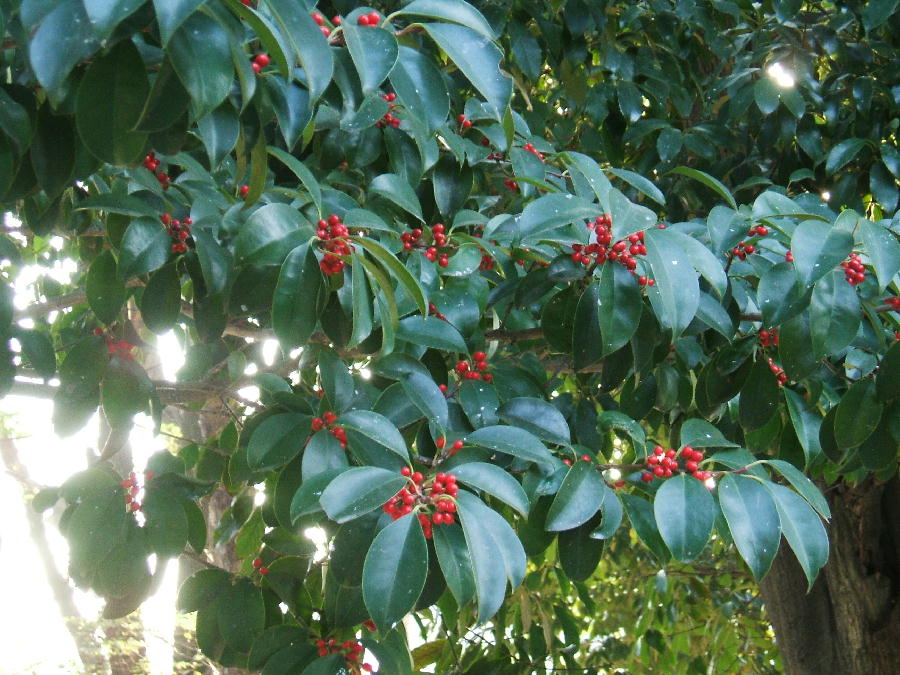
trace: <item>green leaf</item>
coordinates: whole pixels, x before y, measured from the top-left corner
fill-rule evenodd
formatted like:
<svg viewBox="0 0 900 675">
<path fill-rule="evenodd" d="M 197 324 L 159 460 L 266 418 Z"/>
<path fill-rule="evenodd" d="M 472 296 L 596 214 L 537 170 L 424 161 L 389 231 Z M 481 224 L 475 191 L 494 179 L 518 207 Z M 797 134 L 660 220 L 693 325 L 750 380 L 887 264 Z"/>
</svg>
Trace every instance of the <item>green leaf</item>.
<svg viewBox="0 0 900 675">
<path fill-rule="evenodd" d="M 349 468 L 349 464 L 346 451 L 342 447 L 336 437 L 328 430 L 323 429 L 313 434 L 306 445 L 302 457 L 302 477 L 304 481 L 321 473 L 334 469 Z"/>
<path fill-rule="evenodd" d="M 360 26 L 348 21 L 343 26 L 343 32 L 349 52 L 359 75 L 363 94 L 367 95 L 376 92 L 379 86 L 390 74 L 398 60 L 399 48 L 396 37 L 390 32 L 379 26 Z"/>
<path fill-rule="evenodd" d="M 869 32 L 878 28 L 890 19 L 893 14 L 897 11 L 898 5 L 898 0 L 870 0 L 862 10 L 862 20 L 866 31 Z"/>
<path fill-rule="evenodd" d="M 646 232 L 647 261 L 656 286 L 651 287 L 649 294 L 651 304 L 657 317 L 665 328 L 672 334 L 672 341 L 678 338 L 694 318 L 699 304 L 699 286 L 697 277 L 678 237 L 667 230 L 651 229 Z"/>
<path fill-rule="evenodd" d="M 253 212 L 241 229 L 234 243 L 234 254 L 237 262 L 264 265 L 282 265 L 289 252 L 301 244 L 306 243 L 313 237 L 312 227 L 300 213 L 286 204 L 274 203 L 264 206 Z"/>
<path fill-rule="evenodd" d="M 288 44 L 303 67 L 311 101 L 316 101 L 330 84 L 334 70 L 333 57 L 327 40 L 321 32 L 318 25 L 313 21 L 304 3 L 298 3 L 294 0 L 266 0 L 266 10 L 281 34 L 282 40 Z"/>
<path fill-rule="evenodd" d="M 704 172 L 684 166 L 680 166 L 668 172 L 686 176 L 700 182 L 717 193 L 717 195 L 733 209 L 737 210 L 737 205 L 733 197 L 725 185 L 708 174 Z"/>
<path fill-rule="evenodd" d="M 224 293 L 230 280 L 230 276 L 233 272 L 232 257 L 228 250 L 218 244 L 214 237 L 203 227 L 194 227 L 191 234 L 195 244 L 195 251 L 198 257 L 207 293 L 211 295 L 220 295 Z"/>
<path fill-rule="evenodd" d="M 387 173 L 375 177 L 369 183 L 368 187 L 370 191 L 383 197 L 423 221 L 421 206 L 415 193 L 406 180 L 397 174 Z"/>
<path fill-rule="evenodd" d="M 343 654 L 330 654 L 332 655 L 317 659 L 304 668 L 299 675 L 340 675 L 345 669 L 346 660 Z"/>
<path fill-rule="evenodd" d="M 143 4 L 143 0 L 84 0 L 84 6 L 95 33 L 99 39 L 104 40 L 108 38 L 118 24 L 137 10 Z"/>
<path fill-rule="evenodd" d="M 847 390 L 837 408 L 834 429 L 835 439 L 839 448 L 844 449 L 852 448 L 862 443 L 875 431 L 881 418 L 883 406 L 876 398 L 876 387 L 873 379 L 863 379 L 855 383 Z"/>
<path fill-rule="evenodd" d="M 878 376 L 876 380 L 876 394 L 879 401 L 886 402 L 898 397 L 900 397 L 900 342 L 894 341 L 885 354 L 879 366 Z"/>
<path fill-rule="evenodd" d="M 14 329 L 13 334 L 19 342 L 25 360 L 40 378 L 47 379 L 52 378 L 56 372 L 57 363 L 53 343 L 49 334 L 42 329 L 26 329 L 18 327 Z"/>
<path fill-rule="evenodd" d="M 702 448 L 718 448 L 739 447 L 739 445 L 727 440 L 717 428 L 702 419 L 694 418 L 685 421 L 681 428 L 681 445 Z"/>
<path fill-rule="evenodd" d="M 68 352 L 59 369 L 60 385 L 54 398 L 53 426 L 57 433 L 63 436 L 69 435 L 80 428 L 91 417 L 99 402 L 99 385 L 109 364 L 109 356 L 105 342 L 100 336 L 91 336 L 73 346 Z"/>
<path fill-rule="evenodd" d="M 681 562 L 689 562 L 696 558 L 704 549 L 710 537 L 717 513 L 716 505 L 703 482 L 682 473 L 664 481 L 654 498 L 654 513 L 660 534 L 675 559 Z"/>
<path fill-rule="evenodd" d="M 560 411 L 554 406 L 540 399 L 529 397 L 516 397 L 507 400 L 497 411 L 497 415 L 507 424 L 521 428 L 535 435 L 542 440 L 559 445 L 569 445 L 571 441 L 568 423 Z"/>
<path fill-rule="evenodd" d="M 525 430 L 511 426 L 496 425 L 483 427 L 471 433 L 464 439 L 466 444 L 475 445 L 540 464 L 553 465 L 553 457 L 537 437 Z"/>
<path fill-rule="evenodd" d="M 764 360 L 760 359 L 755 362 L 741 391 L 739 406 L 739 412 L 741 424 L 745 431 L 752 431 L 764 427 L 772 418 L 778 410 L 779 389 L 775 378 Z"/>
<path fill-rule="evenodd" d="M 401 619 L 413 609 L 424 587 L 428 569 L 428 549 L 418 518 L 413 514 L 408 514 L 390 524 L 379 532 L 365 558 L 362 586 L 364 601 L 372 619 L 379 628 L 386 630 Z"/>
<path fill-rule="evenodd" d="M 431 421 L 442 427 L 447 426 L 449 412 L 446 398 L 432 378 L 430 374 L 417 371 L 413 371 L 401 377 L 399 381 L 405 393 L 418 409 Z"/>
<path fill-rule="evenodd" d="M 147 218 L 139 218 L 131 222 L 127 229 L 121 242 L 118 266 L 118 277 L 123 280 L 150 272 L 163 266 L 169 258 L 170 238 L 158 220 Z"/>
<path fill-rule="evenodd" d="M 882 225 L 868 220 L 862 220 L 860 224 L 860 232 L 862 240 L 879 284 L 879 290 L 883 292 L 886 287 L 900 271 L 900 246 L 895 235 Z"/>
<path fill-rule="evenodd" d="M 472 426 L 476 429 L 483 427 L 495 425 L 499 422 L 497 412 L 499 405 L 499 401 L 495 387 L 482 381 L 464 380 L 461 385 L 457 395 L 457 399 Z"/>
<path fill-rule="evenodd" d="M 807 465 L 820 455 L 822 450 L 819 440 L 819 431 L 822 421 L 818 414 L 808 408 L 800 395 L 788 388 L 784 388 L 783 390 L 789 413 L 793 426 L 804 452 Z"/>
<path fill-rule="evenodd" d="M 773 498 L 766 485 L 754 478 L 732 474 L 726 474 L 719 483 L 718 490 L 720 504 L 737 549 L 750 568 L 756 580 L 760 580 L 770 568 L 778 549 L 782 530 L 778 511 Z"/>
<path fill-rule="evenodd" d="M 145 530 L 149 548 L 160 557 L 177 557 L 183 552 L 188 540 L 188 523 L 186 514 L 181 502 L 167 493 L 157 489 L 148 489 L 142 504 L 142 511 L 146 519 Z"/>
<path fill-rule="evenodd" d="M 662 130 L 657 140 L 656 148 L 660 158 L 664 163 L 675 159 L 681 150 L 683 143 L 683 137 L 681 131 L 678 129 L 670 127 Z"/>
<path fill-rule="evenodd" d="M 260 588 L 247 578 L 238 578 L 233 585 L 226 587 L 216 603 L 218 626 L 223 638 L 231 649 L 241 653 L 248 653 L 252 647 L 254 640 L 264 631 L 266 619 L 266 608 Z"/>
<path fill-rule="evenodd" d="M 764 116 L 768 116 L 778 108 L 780 101 L 779 91 L 777 85 L 768 77 L 761 77 L 754 85 L 753 89 L 754 99 L 759 109 Z"/>
<path fill-rule="evenodd" d="M 596 217 L 597 207 L 586 200 L 567 194 L 549 194 L 540 197 L 527 205 L 520 216 L 516 220 L 511 222 L 514 234 L 524 240 L 537 240 L 550 231 L 563 225 L 582 222 L 584 219 Z"/>
<path fill-rule="evenodd" d="M 364 340 L 371 334 L 373 327 L 373 299 L 367 279 L 364 266 L 357 261 L 354 253 L 355 264 L 351 264 L 352 304 L 352 333 L 348 341 L 348 347 L 354 347 Z"/>
<path fill-rule="evenodd" d="M 619 429 L 626 432 L 630 436 L 636 455 L 640 458 L 646 457 L 646 436 L 644 431 L 640 424 L 621 412 L 616 410 L 608 410 L 601 413 L 597 418 L 597 431 L 604 435 L 614 429 Z"/>
<path fill-rule="evenodd" d="M 805 220 L 795 229 L 790 246 L 794 259 L 794 266 L 801 284 L 809 287 L 833 270 L 848 256 L 853 246 L 853 237 L 849 232 L 820 221 Z"/>
<path fill-rule="evenodd" d="M 560 531 L 572 529 L 587 522 L 600 510 L 605 496 L 605 483 L 596 466 L 590 461 L 578 460 L 568 470 L 547 515 L 545 527 L 547 531 Z"/>
<path fill-rule="evenodd" d="M 319 297 L 326 290 L 317 259 L 310 244 L 304 243 L 294 249 L 287 257 L 281 267 L 272 302 L 272 327 L 282 346 L 286 350 L 306 344 L 315 330 L 318 320 Z"/>
<path fill-rule="evenodd" d="M 292 522 L 297 522 L 301 517 L 321 512 L 320 498 L 322 493 L 334 478 L 344 472 L 348 468 L 332 468 L 324 471 L 304 480 L 294 495 L 290 505 L 290 517 Z"/>
<path fill-rule="evenodd" d="M 469 350 L 460 332 L 446 321 L 430 316 L 425 317 L 413 315 L 400 321 L 397 331 L 397 338 L 416 344 L 440 350 L 465 354 Z"/>
<path fill-rule="evenodd" d="M 602 519 L 600 527 L 590 533 L 590 537 L 596 539 L 608 539 L 612 537 L 621 525 L 624 513 L 622 503 L 614 491 L 605 485 L 605 494 L 601 508 L 601 513 Z"/>
<path fill-rule="evenodd" d="M 586 155 L 579 153 L 570 151 L 565 154 L 571 165 L 581 172 L 590 185 L 596 196 L 601 206 L 608 211 L 609 209 L 609 194 L 613 188 L 609 180 L 599 166 L 596 161 Z"/>
<path fill-rule="evenodd" d="M 849 138 L 839 143 L 832 148 L 828 154 L 825 165 L 825 171 L 829 174 L 834 174 L 838 172 L 858 155 L 861 150 L 869 143 L 865 138 Z"/>
<path fill-rule="evenodd" d="M 757 289 L 757 305 L 761 308 L 763 324 L 771 327 L 778 326 L 795 315 L 802 310 L 809 299 L 810 295 L 798 279 L 792 264 L 787 262 L 782 262 L 773 266 L 763 273 Z"/>
<path fill-rule="evenodd" d="M 52 99 L 60 99 L 65 94 L 62 90 L 69 73 L 77 63 L 97 50 L 99 46 L 93 31 L 82 0 L 63 0 L 59 2 L 46 4 L 48 12 L 28 42 L 28 58 L 36 79 L 50 94 Z"/>
<path fill-rule="evenodd" d="M 269 145 L 267 152 L 273 157 L 280 161 L 297 176 L 310 196 L 316 206 L 319 216 L 323 215 L 322 195 L 320 185 L 310 170 L 301 162 L 296 158 L 283 150 Z"/>
<path fill-rule="evenodd" d="M 168 48 L 168 53 L 177 74 L 191 97 L 191 107 L 194 119 L 199 119 L 216 109 L 230 92 L 234 75 L 228 33 L 219 22 L 203 13 L 196 12 L 191 14 L 175 32 Z"/>
<path fill-rule="evenodd" d="M 178 591 L 176 602 L 176 607 L 179 612 L 186 613 L 197 611 L 211 604 L 231 583 L 232 575 L 222 569 L 201 569 L 185 580 Z"/>
<path fill-rule="evenodd" d="M 325 394 L 334 411 L 339 413 L 349 408 L 354 398 L 354 381 L 348 370 L 347 366 L 332 349 L 322 349 L 319 355 L 319 372 Z"/>
<path fill-rule="evenodd" d="M 36 130 L 30 149 L 31 167 L 39 185 L 51 199 L 57 197 L 72 180 L 75 167 L 77 142 L 73 119 L 69 116 L 50 114 L 50 106 L 43 106 L 38 113 Z"/>
<path fill-rule="evenodd" d="M 153 207 L 142 199 L 138 197 L 121 193 L 104 193 L 93 195 L 79 201 L 74 206 L 75 210 L 81 210 L 90 209 L 136 217 L 145 216 L 151 218 L 156 218 L 158 214 Z"/>
<path fill-rule="evenodd" d="M 702 243 L 687 233 L 672 229 L 671 233 L 681 242 L 695 270 L 701 274 L 709 283 L 719 298 L 724 298 L 728 285 L 728 280 L 722 264 L 712 252 Z"/>
<path fill-rule="evenodd" d="M 378 444 L 403 458 L 407 459 L 409 455 L 406 443 L 394 424 L 380 414 L 364 410 L 353 410 L 339 416 L 339 424 L 343 427 L 353 430 L 369 438 Z"/>
<path fill-rule="evenodd" d="M 813 356 L 817 361 L 829 356 L 836 356 L 852 342 L 858 331 L 861 319 L 861 310 L 859 300 L 855 289 L 847 283 L 842 271 L 834 270 L 816 283 L 811 298 L 809 314 Z"/>
<path fill-rule="evenodd" d="M 450 525 L 433 528 L 433 539 L 438 560 L 448 587 L 456 600 L 458 605 L 462 606 L 469 602 L 475 595 L 475 583 L 471 560 L 462 528 L 456 525 Z"/>
<path fill-rule="evenodd" d="M 418 310 L 424 317 L 428 314 L 426 297 L 419 283 L 412 275 L 403 263 L 379 243 L 371 239 L 360 237 L 355 237 L 351 240 L 364 248 L 399 282 L 401 286 L 415 303 Z M 387 290 L 383 286 L 381 290 Z"/>
<path fill-rule="evenodd" d="M 87 275 L 85 288 L 88 302 L 97 319 L 106 324 L 110 324 L 116 320 L 127 298 L 128 293 L 126 287 L 118 278 L 116 261 L 111 251 L 106 249 L 92 261 Z"/>
<path fill-rule="evenodd" d="M 231 104 L 226 101 L 208 114 L 198 120 L 197 125 L 198 133 L 207 151 L 210 161 L 210 167 L 214 169 L 231 153 L 238 141 L 240 133 L 240 124 L 237 112 Z"/>
<path fill-rule="evenodd" d="M 812 588 L 815 578 L 828 559 L 829 546 L 827 533 L 820 519 L 807 502 L 790 489 L 774 483 L 767 483 L 766 487 L 774 500 L 779 516 L 782 532 L 793 550 L 808 580 L 808 591 Z"/>
<path fill-rule="evenodd" d="M 501 72 L 500 66 L 503 56 L 499 48 L 487 38 L 464 26 L 453 24 L 425 23 L 424 27 L 428 34 L 456 65 L 475 87 L 495 109 L 495 119 L 500 120 L 510 101 L 512 94 L 512 80 Z"/>
<path fill-rule="evenodd" d="M 479 625 L 485 623 L 500 608 L 505 598 L 506 582 L 509 577 L 513 588 L 520 584 L 525 572 L 525 553 L 516 535 L 502 517 L 471 494 L 463 491 L 458 494 L 458 513 L 468 548 L 474 574 L 478 608 L 476 621 Z M 498 557 L 504 562 L 498 565 Z"/>
<path fill-rule="evenodd" d="M 297 413 L 280 413 L 268 417 L 254 429 L 247 446 L 247 462 L 253 470 L 269 470 L 283 466 L 292 460 L 300 451 L 310 432 L 311 416 Z"/>
<path fill-rule="evenodd" d="M 24 155 L 27 151 L 30 144 L 33 132 L 32 121 L 28 111 L 11 97 L 4 89 L 0 89 L 0 128 L 16 148 L 19 155 Z"/>
<path fill-rule="evenodd" d="M 661 563 L 667 562 L 672 557 L 657 528 L 653 506 L 647 500 L 631 494 L 623 493 L 620 498 L 634 530 L 638 537 Z"/>
<path fill-rule="evenodd" d="M 623 169 L 611 168 L 605 170 L 621 179 L 660 205 L 665 206 L 666 202 L 665 197 L 658 187 L 645 177 L 635 172 Z"/>
<path fill-rule="evenodd" d="M 153 0 L 154 7 L 159 28 L 162 45 L 164 49 L 175 32 L 187 18 L 203 4 L 206 0 Z"/>
<path fill-rule="evenodd" d="M 433 19 L 439 19 L 471 28 L 490 40 L 495 40 L 496 36 L 490 24 L 478 10 L 470 4 L 461 0 L 415 0 L 393 14 L 389 18 L 396 16 L 422 16 Z"/>
<path fill-rule="evenodd" d="M 641 117 L 643 113 L 643 109 L 642 94 L 639 88 L 633 83 L 629 81 L 621 81 L 615 86 L 620 111 L 625 118 L 631 123 L 638 121 Z"/>
<path fill-rule="evenodd" d="M 390 74 L 390 82 L 399 100 L 408 112 L 425 123 L 427 131 L 431 132 L 443 125 L 449 112 L 450 101 L 446 86 L 440 72 L 436 67 L 432 59 L 422 52 L 407 46 L 401 46 L 396 64 Z"/>
<path fill-rule="evenodd" d="M 528 497 L 518 481 L 505 470 L 495 465 L 482 462 L 468 462 L 454 467 L 452 472 L 460 482 L 498 498 L 527 518 L 529 510 Z"/>
<path fill-rule="evenodd" d="M 381 507 L 407 484 L 407 479 L 395 472 L 380 468 L 368 466 L 352 468 L 343 472 L 332 480 L 321 494 L 320 503 L 328 517 L 338 523 L 343 523 L 365 515 Z M 417 519 L 414 524 L 419 527 Z"/>
<path fill-rule="evenodd" d="M 600 334 L 604 356 L 611 354 L 629 342 L 636 332 L 643 309 L 642 293 L 636 279 L 623 265 L 607 264 L 602 266 L 598 288 L 599 292 L 598 314 Z"/>
<path fill-rule="evenodd" d="M 150 278 L 141 298 L 140 307 L 142 319 L 146 327 L 152 332 L 160 335 L 169 331 L 176 323 L 181 313 L 181 288 L 179 276 L 175 264 L 171 263 L 157 270 Z"/>
<path fill-rule="evenodd" d="M 824 496 L 811 480 L 792 464 L 783 460 L 772 459 L 765 461 L 782 475 L 813 508 L 826 520 L 831 518 L 831 513 L 827 502 Z"/>
</svg>

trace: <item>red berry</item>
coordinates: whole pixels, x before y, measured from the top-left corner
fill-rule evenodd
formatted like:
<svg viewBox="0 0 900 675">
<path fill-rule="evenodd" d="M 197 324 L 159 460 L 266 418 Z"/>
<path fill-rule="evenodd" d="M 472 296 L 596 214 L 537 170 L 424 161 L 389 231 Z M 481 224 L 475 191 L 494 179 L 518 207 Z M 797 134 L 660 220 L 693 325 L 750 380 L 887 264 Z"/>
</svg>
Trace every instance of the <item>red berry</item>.
<svg viewBox="0 0 900 675">
<path fill-rule="evenodd" d="M 406 466 L 405 466 L 401 468 L 400 472 L 402 476 L 409 477 L 412 473 L 412 471 L 410 467 Z"/>
<path fill-rule="evenodd" d="M 486 353 L 483 351 L 475 351 L 472 356 L 475 361 L 484 361 L 486 358 Z"/>
<path fill-rule="evenodd" d="M 260 53 L 255 57 L 254 61 L 262 67 L 264 67 L 270 64 L 270 57 L 265 53 Z"/>
<path fill-rule="evenodd" d="M 644 472 L 641 476 L 641 480 L 646 483 L 652 482 L 654 478 L 653 474 L 649 472 Z"/>
<path fill-rule="evenodd" d="M 332 19 L 332 23 L 335 25 L 341 25 L 342 21 L 342 17 L 339 15 L 335 15 Z"/>
<path fill-rule="evenodd" d="M 452 449 L 456 451 L 462 449 L 463 445 L 464 445 L 462 441 L 458 440 L 453 443 Z"/>
<path fill-rule="evenodd" d="M 374 11 L 368 14 L 368 24 L 371 26 L 376 26 L 379 22 L 381 17 L 377 11 Z"/>
<path fill-rule="evenodd" d="M 269 571 L 269 567 L 263 566 L 259 568 L 259 573 L 264 576 L 268 575 Z"/>
<path fill-rule="evenodd" d="M 422 482 L 424 478 L 423 474 L 419 472 L 414 472 L 411 476 L 412 481 L 417 484 Z"/>
<path fill-rule="evenodd" d="M 252 562 L 253 567 L 257 569 L 258 569 L 263 566 L 261 565 L 263 564 L 261 559 L 257 557 Z"/>
<path fill-rule="evenodd" d="M 358 17 L 357 22 L 359 25 L 364 26 L 368 26 L 369 24 L 369 17 L 367 14 L 363 14 Z"/>
</svg>

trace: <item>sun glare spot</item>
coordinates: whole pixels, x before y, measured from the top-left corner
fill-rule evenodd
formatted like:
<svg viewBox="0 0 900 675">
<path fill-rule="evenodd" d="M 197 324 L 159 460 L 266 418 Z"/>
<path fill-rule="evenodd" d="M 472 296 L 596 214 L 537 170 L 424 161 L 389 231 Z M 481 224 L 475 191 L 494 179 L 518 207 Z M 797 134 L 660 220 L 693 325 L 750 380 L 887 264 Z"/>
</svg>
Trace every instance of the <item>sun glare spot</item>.
<svg viewBox="0 0 900 675">
<path fill-rule="evenodd" d="M 795 79 L 792 73 L 784 68 L 781 63 L 775 62 L 768 67 L 766 72 L 775 82 L 780 88 L 792 88 L 795 84 Z"/>
</svg>

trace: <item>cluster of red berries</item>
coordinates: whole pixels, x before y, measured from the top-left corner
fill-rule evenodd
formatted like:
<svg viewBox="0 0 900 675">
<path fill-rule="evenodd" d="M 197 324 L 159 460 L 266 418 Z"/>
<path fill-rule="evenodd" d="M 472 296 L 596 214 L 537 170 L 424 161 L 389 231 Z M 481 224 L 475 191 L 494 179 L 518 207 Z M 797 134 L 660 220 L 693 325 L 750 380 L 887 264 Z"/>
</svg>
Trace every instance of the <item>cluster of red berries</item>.
<svg viewBox="0 0 900 675">
<path fill-rule="evenodd" d="M 592 461 L 592 459 L 589 455 L 585 454 L 580 456 L 580 460 L 588 462 Z M 562 460 L 565 465 L 569 466 L 573 466 L 573 460 L 568 458 L 563 458 Z"/>
<path fill-rule="evenodd" d="M 506 188 L 512 191 L 516 191 L 520 188 L 516 180 L 508 179 L 504 179 L 503 184 Z"/>
<path fill-rule="evenodd" d="M 764 348 L 768 347 L 777 346 L 779 343 L 779 336 L 777 327 L 769 330 L 763 329 L 759 331 L 759 345 Z"/>
<path fill-rule="evenodd" d="M 768 363 L 770 370 L 777 379 L 779 387 L 782 387 L 786 384 L 788 379 L 786 374 L 784 370 L 776 364 L 772 358 L 768 358 Z"/>
<path fill-rule="evenodd" d="M 325 21 L 324 16 L 317 12 L 313 12 L 311 16 L 316 24 L 319 26 L 320 30 L 325 37 L 329 37 L 331 33 L 331 29 L 324 25 Z M 341 16 L 335 16 L 331 22 L 335 25 L 340 25 L 341 21 Z"/>
<path fill-rule="evenodd" d="M 146 169 L 155 175 L 163 190 L 167 190 L 171 179 L 167 173 L 158 171 L 160 163 L 160 160 L 156 156 L 154 151 L 151 151 L 143 160 L 143 164 Z"/>
<path fill-rule="evenodd" d="M 785 254 L 785 261 L 789 263 L 793 263 L 794 262 L 794 258 L 791 250 L 789 249 L 788 249 Z"/>
<path fill-rule="evenodd" d="M 136 473 L 133 471 L 129 473 L 128 478 L 121 481 L 120 484 L 127 492 L 125 498 L 126 508 L 132 512 L 141 510 L 141 505 L 138 500 L 138 496 L 141 491 L 141 487 L 139 486 Z M 153 471 L 147 471 L 144 474 L 143 482 L 145 486 L 155 475 Z"/>
<path fill-rule="evenodd" d="M 471 363 L 465 360 L 461 360 L 457 362 L 454 369 L 459 376 L 464 379 L 479 380 L 483 380 L 487 382 L 492 382 L 492 375 L 487 371 L 489 367 L 486 357 L 486 352 L 478 350 L 472 354 L 473 361 Z"/>
<path fill-rule="evenodd" d="M 331 411 L 326 411 L 321 418 L 316 416 L 312 421 L 311 426 L 313 432 L 317 432 L 325 428 L 329 428 L 332 435 L 337 439 L 344 450 L 347 450 L 347 438 L 345 428 L 335 425 L 338 419 L 337 415 Z"/>
<path fill-rule="evenodd" d="M 373 667 L 367 663 L 359 664 L 358 662 L 364 651 L 364 647 L 361 643 L 351 640 L 338 644 L 333 637 L 327 641 L 323 639 L 316 640 L 315 645 L 318 649 L 318 656 L 322 657 L 332 654 L 343 654 L 347 663 L 347 667 L 351 673 L 359 674 L 362 671 L 369 672 L 373 672 Z"/>
<path fill-rule="evenodd" d="M 395 128 L 399 128 L 401 120 L 390 112 L 389 112 L 384 115 L 382 119 L 375 123 L 375 127 L 382 128 L 389 126 Z M 382 98 L 389 103 L 389 111 L 393 111 L 395 107 L 396 94 L 392 92 L 391 93 L 383 94 Z"/>
<path fill-rule="evenodd" d="M 768 228 L 762 225 L 757 225 L 748 229 L 748 236 L 768 236 Z"/>
<path fill-rule="evenodd" d="M 327 251 L 320 263 L 320 268 L 324 274 L 331 275 L 339 273 L 343 270 L 345 263 L 338 255 L 349 255 L 354 248 L 341 238 L 349 236 L 349 231 L 337 214 L 331 214 L 327 220 L 323 219 L 318 220 L 316 235 L 322 241 L 322 245 Z"/>
<path fill-rule="evenodd" d="M 490 254 L 486 253 L 482 253 L 482 257 L 479 266 L 479 270 L 492 270 L 494 267 L 494 260 Z"/>
<path fill-rule="evenodd" d="M 409 479 L 407 487 L 403 488 L 381 508 L 395 520 L 416 510 L 423 510 L 417 515 L 426 539 L 432 539 L 432 525 L 452 524 L 457 507 L 455 502 L 458 492 L 455 475 L 447 473 L 437 473 L 432 480 L 426 481 L 424 475 L 417 471 L 413 472 L 408 466 L 402 468 L 400 473 Z"/>
<path fill-rule="evenodd" d="M 124 340 L 115 340 L 109 337 L 106 338 L 108 354 L 110 358 L 116 356 L 124 360 L 134 360 L 134 356 L 131 350 L 135 347 L 130 343 Z M 99 328 L 95 328 L 93 332 L 96 335 L 100 335 L 103 331 Z"/>
<path fill-rule="evenodd" d="M 445 437 L 441 436 L 435 440 L 435 446 L 440 451 L 436 461 L 442 461 L 447 458 L 456 455 L 458 451 L 462 449 L 464 445 L 461 440 L 454 441 L 454 442 L 448 446 Z M 446 392 L 446 385 L 441 385 L 443 392 Z"/>
<path fill-rule="evenodd" d="M 863 282 L 866 276 L 864 267 L 858 254 L 851 253 L 847 261 L 844 261 L 841 265 L 845 272 L 845 277 L 848 283 L 854 286 Z"/>
<path fill-rule="evenodd" d="M 741 260 L 746 260 L 747 255 L 752 255 L 755 251 L 755 246 L 742 241 L 732 249 L 732 256 Z"/>
<path fill-rule="evenodd" d="M 492 152 L 485 158 L 488 160 L 493 160 L 499 162 L 504 159 L 504 155 L 499 152 Z M 482 146 L 490 146 L 490 141 L 486 138 L 482 138 Z"/>
<path fill-rule="evenodd" d="M 448 321 L 445 315 L 438 311 L 436 305 L 433 303 L 429 303 L 429 315 L 437 318 L 444 321 Z"/>
<path fill-rule="evenodd" d="M 368 14 L 363 14 L 358 17 L 357 21 L 358 25 L 365 26 L 377 26 L 381 19 L 380 15 L 377 11 L 373 11 Z"/>
<path fill-rule="evenodd" d="M 269 568 L 263 564 L 262 558 L 257 557 L 252 562 L 252 566 L 263 576 L 269 575 Z"/>
<path fill-rule="evenodd" d="M 602 214 L 587 224 L 588 228 L 594 230 L 596 242 L 586 245 L 576 244 L 572 245 L 571 259 L 586 266 L 594 263 L 603 264 L 609 261 L 618 262 L 634 274 L 637 266 L 636 256 L 646 255 L 647 251 L 644 241 L 644 231 L 633 233 L 626 238 L 612 243 L 612 222 L 609 214 Z M 655 280 L 642 276 L 638 280 L 640 285 L 655 286 Z"/>
<path fill-rule="evenodd" d="M 261 53 L 256 55 L 251 62 L 251 67 L 254 72 L 255 73 L 259 74 L 264 67 L 268 66 L 271 61 L 269 56 L 265 53 Z"/>
<path fill-rule="evenodd" d="M 544 155 L 534 147 L 533 143 L 527 142 L 529 143 L 524 144 L 523 149 L 526 151 L 530 152 L 543 162 L 545 161 Z"/>
<path fill-rule="evenodd" d="M 172 241 L 170 249 L 173 254 L 181 254 L 187 251 L 186 239 L 190 236 L 192 222 L 191 218 L 185 218 L 182 220 L 172 218 L 169 213 L 165 213 L 160 216 L 160 219 Z"/>
<path fill-rule="evenodd" d="M 472 122 L 463 114 L 459 114 L 457 117 L 457 121 L 459 124 L 462 131 L 469 129 L 472 125 Z M 484 138 L 483 141 L 488 139 Z"/>
<path fill-rule="evenodd" d="M 699 469 L 699 462 L 703 460 L 704 456 L 703 452 L 694 449 L 690 446 L 685 446 L 678 451 L 671 449 L 667 450 L 657 444 L 654 449 L 653 454 L 647 457 L 645 461 L 649 470 L 642 474 L 641 480 L 648 483 L 653 481 L 655 477 L 664 478 L 670 478 L 679 468 L 679 459 L 683 460 L 684 464 L 681 470 L 691 474 L 694 478 L 704 481 L 712 476 L 710 472 Z"/>
</svg>

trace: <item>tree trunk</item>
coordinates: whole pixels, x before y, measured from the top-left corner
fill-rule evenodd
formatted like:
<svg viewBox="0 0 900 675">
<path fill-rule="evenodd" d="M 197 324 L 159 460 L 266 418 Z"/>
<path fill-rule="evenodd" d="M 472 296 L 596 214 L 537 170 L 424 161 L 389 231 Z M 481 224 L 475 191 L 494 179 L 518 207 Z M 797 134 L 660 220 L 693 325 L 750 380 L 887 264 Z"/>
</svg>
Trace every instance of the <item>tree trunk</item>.
<svg viewBox="0 0 900 675">
<path fill-rule="evenodd" d="M 834 673 L 838 675 L 883 675 L 900 674 L 898 647 L 900 643 L 900 481 L 895 477 L 887 483 L 877 484 L 870 479 L 855 487 L 841 482 L 828 493 L 832 516 L 829 532 L 831 547 L 829 561 L 807 595 L 804 575 L 788 545 L 783 545 L 769 573 L 761 583 L 762 596 L 779 645 L 785 672 L 791 675 Z"/>
</svg>

